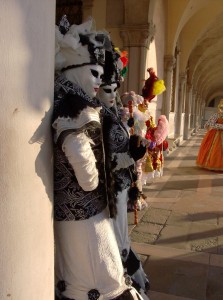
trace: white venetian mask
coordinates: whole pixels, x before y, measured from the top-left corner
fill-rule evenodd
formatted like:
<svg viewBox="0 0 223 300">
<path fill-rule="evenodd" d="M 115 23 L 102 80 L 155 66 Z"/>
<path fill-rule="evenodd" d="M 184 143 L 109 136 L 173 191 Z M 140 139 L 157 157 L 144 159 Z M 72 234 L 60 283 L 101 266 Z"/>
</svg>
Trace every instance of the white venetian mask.
<svg viewBox="0 0 223 300">
<path fill-rule="evenodd" d="M 115 100 L 118 86 L 117 87 L 117 83 L 111 83 L 113 84 L 101 86 L 98 92 L 97 96 L 101 102 L 105 104 L 106 107 L 110 108 L 115 104 Z"/>
<path fill-rule="evenodd" d="M 103 67 L 99 65 L 85 65 L 87 66 L 83 66 L 71 69 L 64 72 L 66 78 L 72 82 L 72 83 L 76 84 L 81 87 L 81 88 L 86 94 L 92 98 L 94 98 L 96 95 L 98 91 L 102 81 L 103 69 Z"/>
</svg>

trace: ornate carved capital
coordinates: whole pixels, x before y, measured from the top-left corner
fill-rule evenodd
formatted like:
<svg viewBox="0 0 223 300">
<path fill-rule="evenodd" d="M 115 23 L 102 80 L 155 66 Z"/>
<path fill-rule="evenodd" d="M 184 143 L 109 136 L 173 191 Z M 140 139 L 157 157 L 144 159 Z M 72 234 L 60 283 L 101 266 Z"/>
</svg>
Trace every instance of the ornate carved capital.
<svg viewBox="0 0 223 300">
<path fill-rule="evenodd" d="M 120 35 L 123 41 L 123 46 L 126 47 L 148 47 L 150 43 L 154 39 L 155 31 L 155 25 L 151 24 L 147 24 L 143 25 L 123 25 L 123 26 L 120 31 Z"/>
<path fill-rule="evenodd" d="M 171 55 L 167 55 L 164 57 L 164 61 L 165 71 L 168 72 L 172 72 L 174 67 L 175 67 L 176 61 L 175 57 Z"/>
</svg>

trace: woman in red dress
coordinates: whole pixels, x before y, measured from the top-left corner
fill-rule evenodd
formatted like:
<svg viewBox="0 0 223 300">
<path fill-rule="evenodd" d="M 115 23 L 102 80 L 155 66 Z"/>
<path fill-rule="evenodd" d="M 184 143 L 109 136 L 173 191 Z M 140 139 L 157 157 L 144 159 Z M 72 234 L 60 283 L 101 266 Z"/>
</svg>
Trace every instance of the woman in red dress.
<svg viewBox="0 0 223 300">
<path fill-rule="evenodd" d="M 221 99 L 218 106 L 218 112 L 212 115 L 205 125 L 204 128 L 208 130 L 201 144 L 196 162 L 197 166 L 210 170 L 223 171 L 223 99 Z"/>
</svg>

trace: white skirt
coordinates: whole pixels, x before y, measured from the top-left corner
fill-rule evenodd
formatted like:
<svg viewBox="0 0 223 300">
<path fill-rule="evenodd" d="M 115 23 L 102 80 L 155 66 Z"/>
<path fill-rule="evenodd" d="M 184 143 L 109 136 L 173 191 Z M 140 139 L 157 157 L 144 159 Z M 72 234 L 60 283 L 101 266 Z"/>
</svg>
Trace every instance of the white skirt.
<svg viewBox="0 0 223 300">
<path fill-rule="evenodd" d="M 108 218 L 108 214 L 105 209 L 103 212 L 89 219 L 81 221 L 55 221 L 56 263 L 56 283 L 61 280 L 65 281 L 66 289 L 62 294 L 65 297 L 77 300 L 88 300 L 88 291 L 95 289 L 101 294 L 99 299 L 107 300 L 115 298 L 122 294 L 129 287 L 125 284 L 124 271 L 111 220 Z"/>
<path fill-rule="evenodd" d="M 115 234 L 117 241 L 120 253 L 122 256 L 122 252 L 125 248 L 127 250 L 127 254 L 129 253 L 130 247 L 130 241 L 128 229 L 128 219 L 127 210 L 128 194 L 129 188 L 126 189 L 118 192 L 117 197 L 117 213 L 116 218 L 113 219 L 113 223 Z"/>
<path fill-rule="evenodd" d="M 117 215 L 115 219 L 113 219 L 114 230 L 118 245 L 121 256 L 124 262 L 125 261 L 127 260 L 129 252 L 130 252 L 131 245 L 131 241 L 129 236 L 128 227 L 128 219 L 127 208 L 128 196 L 128 192 L 129 188 L 117 193 Z M 131 276 L 132 280 L 133 280 L 141 287 L 140 292 L 144 300 L 149 298 L 143 293 L 147 290 L 146 285 L 150 284 L 149 283 L 149 280 L 142 267 L 142 265 L 140 261 L 139 266 L 139 267 L 135 273 Z M 133 255 L 139 260 L 139 259 L 134 251 L 132 250 Z M 126 253 L 126 257 L 122 256 L 123 252 L 123 250 L 127 250 L 124 252 Z M 131 261 L 129 261 L 129 264 L 131 264 Z"/>
</svg>

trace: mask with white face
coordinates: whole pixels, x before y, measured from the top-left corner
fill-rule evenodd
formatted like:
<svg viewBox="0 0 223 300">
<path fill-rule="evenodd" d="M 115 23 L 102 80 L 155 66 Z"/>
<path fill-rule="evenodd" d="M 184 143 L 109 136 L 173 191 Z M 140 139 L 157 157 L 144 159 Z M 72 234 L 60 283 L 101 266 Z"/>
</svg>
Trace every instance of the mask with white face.
<svg viewBox="0 0 223 300">
<path fill-rule="evenodd" d="M 67 70 L 63 73 L 67 79 L 73 83 L 78 85 L 86 94 L 92 98 L 94 98 L 96 95 L 102 82 L 102 76 L 104 72 L 102 66 L 98 65 L 87 65 Z"/>
<path fill-rule="evenodd" d="M 97 95 L 98 99 L 108 108 L 110 108 L 115 104 L 115 100 L 117 92 L 118 85 L 116 84 L 118 83 L 113 83 L 109 85 L 104 85 L 100 87 Z"/>
</svg>

